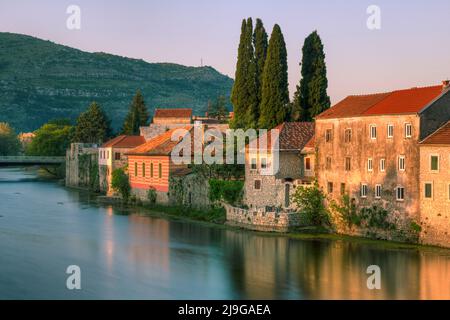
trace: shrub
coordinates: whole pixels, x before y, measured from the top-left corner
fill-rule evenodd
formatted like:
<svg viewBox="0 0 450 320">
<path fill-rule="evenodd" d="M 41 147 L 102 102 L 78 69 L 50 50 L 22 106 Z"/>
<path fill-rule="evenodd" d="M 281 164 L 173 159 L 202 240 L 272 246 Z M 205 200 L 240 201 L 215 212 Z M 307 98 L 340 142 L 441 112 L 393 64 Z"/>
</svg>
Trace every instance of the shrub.
<svg viewBox="0 0 450 320">
<path fill-rule="evenodd" d="M 325 206 L 324 201 L 326 197 L 316 182 L 313 186 L 308 187 L 298 186 L 292 196 L 292 200 L 298 208 L 300 214 L 304 214 L 311 222 L 313 225 L 320 226 L 331 226 L 331 222 L 329 214 Z"/>
<path fill-rule="evenodd" d="M 229 204 L 233 205 L 240 202 L 242 199 L 242 190 L 244 185 L 243 181 L 233 180 L 229 180 L 209 179 L 209 197 L 212 202 L 220 201 L 224 201 Z"/>
<path fill-rule="evenodd" d="M 131 188 L 129 182 L 128 176 L 123 169 L 119 168 L 120 169 L 115 169 L 112 173 L 112 180 L 111 184 L 112 188 L 118 192 L 122 197 L 125 202 L 127 202 L 130 196 Z"/>
<path fill-rule="evenodd" d="M 334 201 L 330 202 L 330 208 L 339 215 L 342 220 L 346 223 L 348 227 L 355 225 L 360 226 L 361 222 L 361 217 L 357 213 L 356 207 L 348 194 L 344 194 L 341 199 L 341 204 Z"/>
<path fill-rule="evenodd" d="M 362 208 L 360 211 L 361 220 L 365 221 L 369 228 L 375 228 L 385 230 L 395 230 L 396 228 L 395 224 L 388 221 L 389 212 L 383 208 L 379 207 L 375 205 L 376 206 Z"/>
<path fill-rule="evenodd" d="M 152 187 L 148 190 L 147 194 L 147 198 L 150 204 L 154 204 L 156 203 L 157 195 L 156 190 Z"/>
</svg>

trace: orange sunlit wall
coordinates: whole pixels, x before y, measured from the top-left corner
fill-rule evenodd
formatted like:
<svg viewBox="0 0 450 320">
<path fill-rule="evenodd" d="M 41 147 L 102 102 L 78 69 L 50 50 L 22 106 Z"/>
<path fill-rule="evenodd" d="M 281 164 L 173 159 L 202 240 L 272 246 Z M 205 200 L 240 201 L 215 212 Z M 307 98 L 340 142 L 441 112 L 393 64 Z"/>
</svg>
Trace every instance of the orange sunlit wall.
<svg viewBox="0 0 450 320">
<path fill-rule="evenodd" d="M 130 155 L 128 158 L 128 169 L 131 188 L 146 189 L 154 188 L 157 191 L 168 192 L 169 188 L 169 175 L 170 163 L 169 156 L 140 156 Z"/>
</svg>

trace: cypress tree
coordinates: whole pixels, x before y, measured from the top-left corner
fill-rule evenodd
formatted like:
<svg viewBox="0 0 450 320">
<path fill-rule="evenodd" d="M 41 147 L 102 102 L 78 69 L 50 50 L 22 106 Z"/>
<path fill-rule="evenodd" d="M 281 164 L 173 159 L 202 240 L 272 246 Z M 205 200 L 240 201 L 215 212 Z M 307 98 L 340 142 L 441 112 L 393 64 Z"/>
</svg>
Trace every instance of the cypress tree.
<svg viewBox="0 0 450 320">
<path fill-rule="evenodd" d="M 314 31 L 305 39 L 302 51 L 301 76 L 300 85 L 297 85 L 297 90 L 294 96 L 292 107 L 291 119 L 295 121 L 299 120 L 306 121 L 312 121 L 314 117 L 330 107 L 330 99 L 327 93 L 328 82 L 326 72 L 325 56 L 321 39 L 317 32 L 318 31 Z"/>
<path fill-rule="evenodd" d="M 279 26 L 275 23 L 269 42 L 263 75 L 262 86 L 262 90 L 261 113 L 259 121 L 260 128 L 271 129 L 286 120 L 288 114 L 289 106 L 288 77 L 287 72 L 287 53 L 283 35 Z"/>
<path fill-rule="evenodd" d="M 262 22 L 260 19 L 257 19 L 253 36 L 254 51 L 256 68 L 256 81 L 257 99 L 258 106 L 256 116 L 257 120 L 259 117 L 261 100 L 262 90 L 262 80 L 265 62 L 267 54 L 268 37 Z"/>
<path fill-rule="evenodd" d="M 257 122 L 257 94 L 255 77 L 256 73 L 256 69 L 252 39 L 253 33 L 252 18 L 242 21 L 240 41 L 238 51 L 238 56 L 236 68 L 235 79 L 231 95 L 231 101 L 233 105 L 234 114 L 234 118 L 231 124 L 232 128 L 244 128 L 255 127 Z"/>
<path fill-rule="evenodd" d="M 96 102 L 92 102 L 88 109 L 85 112 L 81 113 L 77 120 L 77 124 L 75 128 L 75 132 L 73 138 L 73 142 L 92 143 L 101 143 L 105 141 L 112 136 L 112 131 L 110 126 L 110 122 L 100 105 L 99 106 Z"/>
<path fill-rule="evenodd" d="M 123 125 L 122 134 L 131 135 L 139 135 L 139 130 L 140 126 L 144 126 L 147 125 L 149 118 L 149 114 L 147 109 L 145 105 L 145 102 L 140 90 L 138 90 L 135 95 L 129 107 L 129 111 L 126 117 Z"/>
</svg>

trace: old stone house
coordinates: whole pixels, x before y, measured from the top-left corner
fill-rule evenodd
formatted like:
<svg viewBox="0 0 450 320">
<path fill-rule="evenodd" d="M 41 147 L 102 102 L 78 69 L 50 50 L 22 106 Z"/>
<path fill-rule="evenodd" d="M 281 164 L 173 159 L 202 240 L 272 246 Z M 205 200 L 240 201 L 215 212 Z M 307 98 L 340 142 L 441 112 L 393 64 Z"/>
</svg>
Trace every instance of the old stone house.
<svg viewBox="0 0 450 320">
<path fill-rule="evenodd" d="M 182 128 L 187 125 L 192 123 L 192 109 L 188 108 L 172 108 L 168 109 L 155 109 L 153 118 L 152 123 L 148 126 L 140 127 L 140 135 L 144 137 L 146 141 L 150 140 L 163 133 L 169 130 L 177 128 Z"/>
<path fill-rule="evenodd" d="M 311 184 L 315 174 L 314 170 L 315 156 L 315 152 L 313 139 L 314 133 L 314 123 L 302 122 L 286 122 L 278 126 L 257 138 L 257 143 L 247 145 L 245 159 L 245 202 L 250 208 L 255 209 L 267 207 L 292 208 L 291 198 L 294 188 L 298 185 L 305 185 Z M 273 137 L 272 133 L 277 133 Z"/>
<path fill-rule="evenodd" d="M 450 121 L 420 142 L 420 220 L 422 228 L 421 239 L 422 243 L 437 245 L 450 246 Z"/>
<path fill-rule="evenodd" d="M 399 222 L 409 220 L 418 221 L 420 205 L 419 178 L 420 169 L 419 141 L 434 131 L 450 118 L 450 94 L 447 80 L 442 85 L 393 91 L 384 93 L 349 96 L 316 117 L 315 142 L 317 150 L 317 176 L 319 184 L 332 199 L 340 199 L 343 194 L 348 193 L 358 207 L 378 205 L 390 211 Z"/>
<path fill-rule="evenodd" d="M 128 157 L 128 171 L 130 183 L 132 190 L 132 194 L 144 201 L 148 199 L 148 191 L 151 189 L 155 190 L 157 197 L 156 202 L 164 204 L 169 204 L 169 186 L 170 178 L 180 170 L 185 170 L 188 165 L 184 163 L 180 164 L 174 162 L 171 156 L 173 150 L 180 142 L 181 140 L 172 141 L 172 134 L 176 133 L 175 131 L 179 129 L 186 129 L 189 135 L 193 126 L 186 126 L 183 128 L 174 128 L 163 133 L 126 153 Z"/>
<path fill-rule="evenodd" d="M 126 152 L 146 142 L 143 136 L 135 136 L 121 135 L 104 143 L 98 150 L 99 173 L 100 185 L 100 190 L 104 192 L 108 195 L 112 195 L 114 192 L 111 187 L 112 172 L 116 169 L 125 167 L 127 164 Z"/>
<path fill-rule="evenodd" d="M 97 170 L 92 170 L 98 166 L 98 145 L 86 143 L 71 143 L 70 148 L 66 150 L 66 159 L 65 163 L 66 167 L 65 184 L 67 187 L 95 189 L 96 185 L 98 182 L 98 177 Z"/>
</svg>

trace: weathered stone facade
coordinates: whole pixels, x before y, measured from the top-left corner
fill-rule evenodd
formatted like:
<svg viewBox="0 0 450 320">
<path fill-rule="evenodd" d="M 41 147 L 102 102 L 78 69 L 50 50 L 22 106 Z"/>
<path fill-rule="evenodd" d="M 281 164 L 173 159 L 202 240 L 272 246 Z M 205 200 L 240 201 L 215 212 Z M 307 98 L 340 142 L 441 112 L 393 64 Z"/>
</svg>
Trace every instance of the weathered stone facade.
<svg viewBox="0 0 450 320">
<path fill-rule="evenodd" d="M 94 144 L 72 143 L 66 153 L 66 170 L 65 185 L 69 187 L 82 188 L 89 188 L 93 182 L 98 179 L 98 170 L 93 170 L 96 166 L 98 169 L 98 147 Z M 97 176 L 90 176 L 94 174 Z"/>
<path fill-rule="evenodd" d="M 227 224 L 252 230 L 278 232 L 287 232 L 293 228 L 301 226 L 302 222 L 298 213 L 282 211 L 266 211 L 263 209 L 251 209 L 249 210 L 232 206 L 225 204 Z"/>
<path fill-rule="evenodd" d="M 450 145 L 443 146 L 427 145 L 420 145 L 420 210 L 421 214 L 420 219 L 422 229 L 421 236 L 421 242 L 425 244 L 437 245 L 450 247 Z M 438 160 L 438 166 L 437 170 L 433 170 L 431 166 L 431 156 L 436 156 Z M 425 190 L 426 184 L 429 189 Z"/>
<path fill-rule="evenodd" d="M 402 219 L 408 217 L 418 220 L 419 214 L 418 180 L 419 174 L 419 160 L 418 143 L 420 131 L 420 118 L 416 115 L 401 115 L 395 116 L 384 115 L 376 116 L 317 120 L 315 140 L 318 151 L 317 168 L 316 167 L 319 186 L 333 199 L 339 200 L 345 192 L 361 207 L 367 206 L 378 205 L 392 212 L 395 217 Z M 404 187 L 404 199 L 397 199 L 396 191 L 398 187 Z M 408 123 L 412 126 L 412 137 L 405 137 L 405 127 Z M 376 185 L 381 185 L 381 197 L 376 196 Z M 392 125 L 393 136 L 388 138 L 388 125 Z M 404 157 L 404 170 L 399 168 L 400 157 Z M 362 193 L 362 184 L 367 185 L 367 191 L 365 197 Z M 371 137 L 371 128 L 376 128 L 376 138 Z M 346 139 L 346 130 L 350 130 L 351 137 Z M 372 161 L 371 168 L 368 161 Z"/>
<path fill-rule="evenodd" d="M 176 206 L 183 206 L 201 209 L 209 208 L 211 205 L 209 198 L 209 184 L 207 179 L 197 174 L 190 172 L 171 175 L 169 183 L 169 204 Z"/>
</svg>

